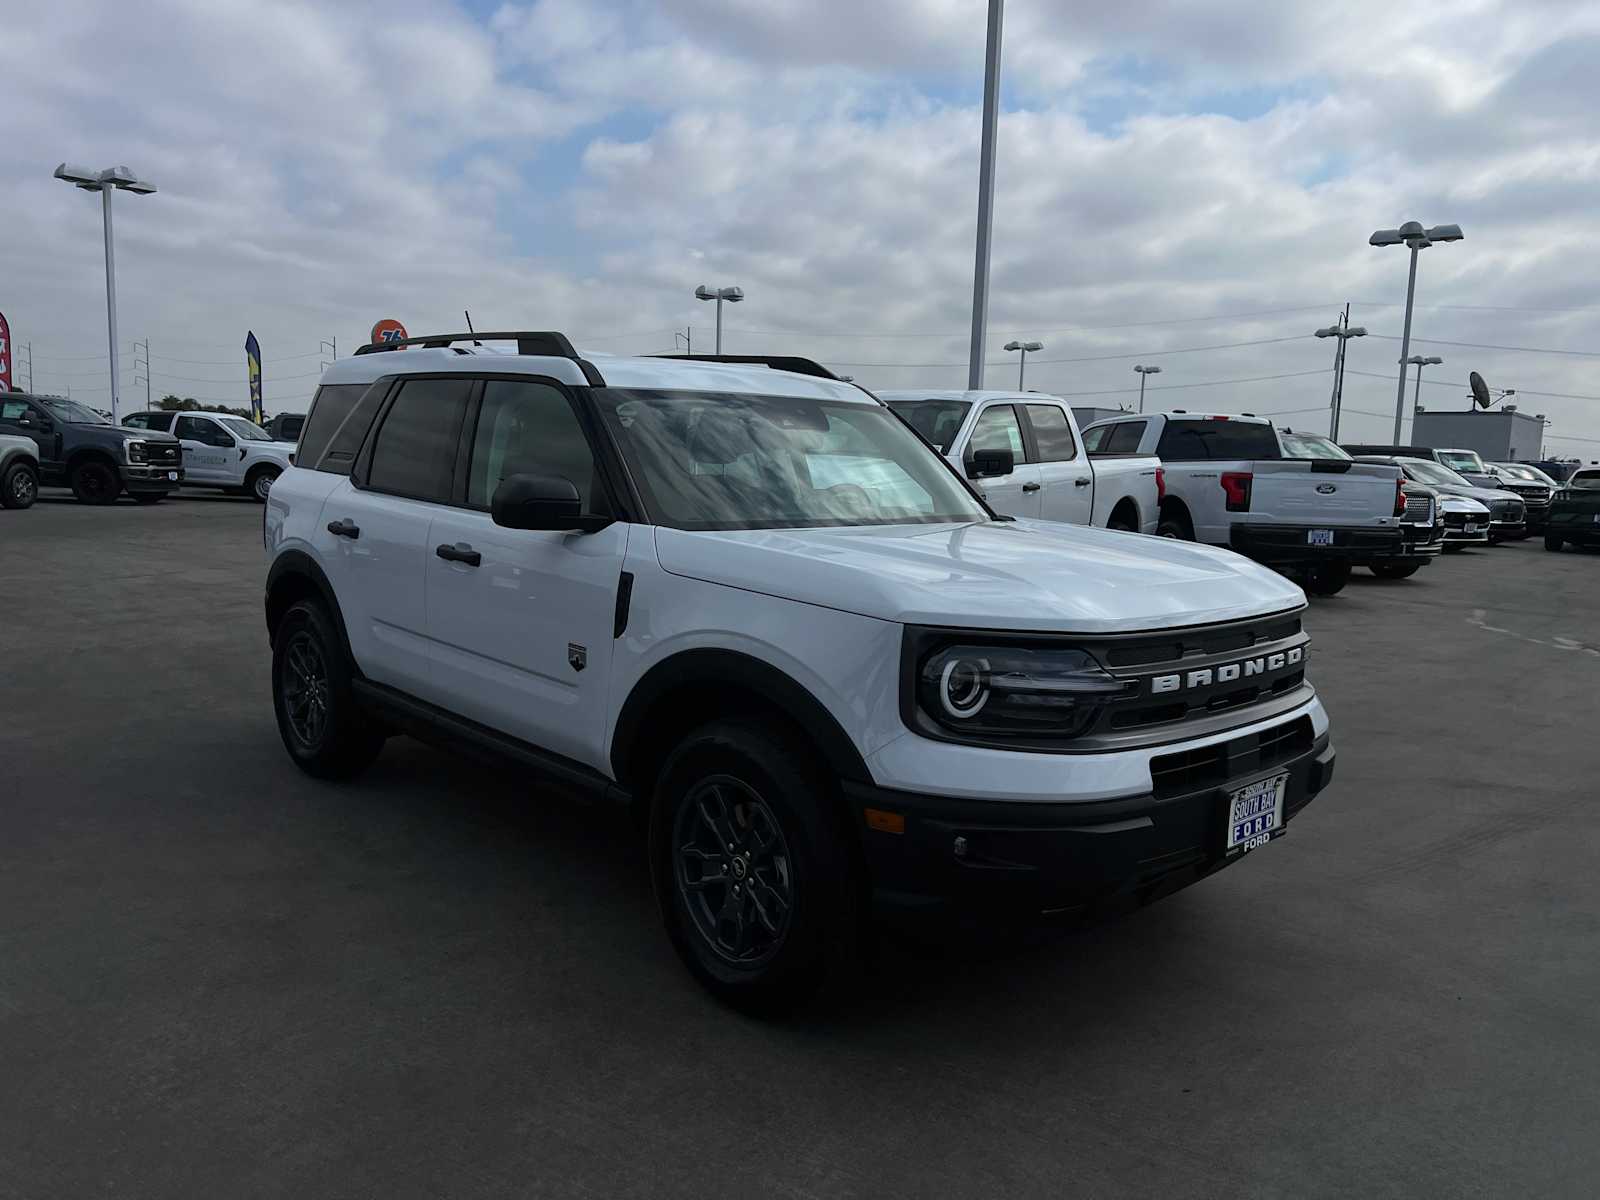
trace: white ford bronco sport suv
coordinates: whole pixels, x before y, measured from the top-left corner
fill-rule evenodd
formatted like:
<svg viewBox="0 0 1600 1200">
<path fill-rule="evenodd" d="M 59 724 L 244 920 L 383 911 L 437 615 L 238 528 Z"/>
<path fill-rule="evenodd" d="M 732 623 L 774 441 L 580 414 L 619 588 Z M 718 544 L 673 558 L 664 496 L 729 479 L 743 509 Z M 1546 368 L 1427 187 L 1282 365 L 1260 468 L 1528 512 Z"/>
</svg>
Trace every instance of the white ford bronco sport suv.
<svg viewBox="0 0 1600 1200">
<path fill-rule="evenodd" d="M 1210 873 L 1271 840 L 1332 778 L 1328 719 L 1305 675 L 1304 593 L 1281 576 L 1224 550 L 1055 523 L 996 517 L 945 460 L 875 396 L 830 376 L 747 364 L 580 355 L 560 333 L 476 334 L 368 346 L 324 375 L 295 459 L 270 490 L 264 514 L 274 710 L 291 759 L 318 778 L 355 775 L 397 730 L 501 753 L 554 781 L 637 809 L 648 825 L 652 881 L 671 940 L 691 972 L 721 997 L 751 1008 L 786 1002 L 849 974 L 868 911 L 1019 920 L 1147 901 Z M 472 338 L 516 341 L 515 355 L 473 350 Z"/>
</svg>

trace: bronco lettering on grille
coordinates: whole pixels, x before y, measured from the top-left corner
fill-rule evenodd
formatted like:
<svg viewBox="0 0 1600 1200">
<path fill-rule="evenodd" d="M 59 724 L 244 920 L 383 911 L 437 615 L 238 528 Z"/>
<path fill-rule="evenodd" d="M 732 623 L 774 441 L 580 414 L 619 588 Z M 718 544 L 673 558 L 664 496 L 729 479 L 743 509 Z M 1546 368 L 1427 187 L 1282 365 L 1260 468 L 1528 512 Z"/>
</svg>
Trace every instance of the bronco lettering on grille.
<svg viewBox="0 0 1600 1200">
<path fill-rule="evenodd" d="M 1303 662 L 1303 647 L 1297 647 L 1290 650 L 1217 667 L 1192 670 L 1188 672 L 1154 676 L 1151 680 L 1151 694 L 1170 693 L 1235 681 L 1242 676 L 1246 678 L 1280 670 Z"/>
</svg>

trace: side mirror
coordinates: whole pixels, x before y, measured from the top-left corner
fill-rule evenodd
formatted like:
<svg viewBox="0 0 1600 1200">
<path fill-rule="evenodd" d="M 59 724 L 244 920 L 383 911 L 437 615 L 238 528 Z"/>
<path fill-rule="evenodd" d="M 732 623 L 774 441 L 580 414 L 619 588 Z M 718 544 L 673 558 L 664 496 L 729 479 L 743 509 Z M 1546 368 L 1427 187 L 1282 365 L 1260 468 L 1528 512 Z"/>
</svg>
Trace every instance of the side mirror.
<svg viewBox="0 0 1600 1200">
<path fill-rule="evenodd" d="M 982 478 L 1008 475 L 1013 473 L 1015 464 L 1013 451 L 1006 449 L 982 449 L 974 451 L 968 470 L 968 478 Z"/>
<path fill-rule="evenodd" d="M 503 480 L 492 497 L 491 512 L 494 523 L 504 528 L 525 530 L 593 533 L 611 524 L 610 518 L 582 514 L 578 491 L 571 481 L 563 477 L 526 474 L 514 474 Z"/>
</svg>

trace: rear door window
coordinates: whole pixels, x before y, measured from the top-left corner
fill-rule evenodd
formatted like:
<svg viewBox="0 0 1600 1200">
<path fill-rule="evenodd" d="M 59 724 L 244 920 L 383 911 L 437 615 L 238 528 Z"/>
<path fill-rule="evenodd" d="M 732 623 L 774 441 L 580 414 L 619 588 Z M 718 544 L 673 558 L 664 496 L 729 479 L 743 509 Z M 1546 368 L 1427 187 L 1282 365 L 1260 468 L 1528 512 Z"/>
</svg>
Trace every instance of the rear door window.
<svg viewBox="0 0 1600 1200">
<path fill-rule="evenodd" d="M 1276 433 L 1270 425 L 1257 422 L 1205 419 L 1167 421 L 1157 451 L 1162 459 L 1176 462 L 1218 460 L 1279 460 L 1281 456 Z"/>
<path fill-rule="evenodd" d="M 318 390 L 304 428 L 296 456 L 296 465 L 348 476 L 387 388 L 380 384 L 356 383 L 323 386 Z"/>
<path fill-rule="evenodd" d="M 1034 433 L 1040 463 L 1069 461 L 1077 457 L 1077 449 L 1071 427 L 1062 409 L 1052 405 L 1026 405 L 1028 417 Z"/>
<path fill-rule="evenodd" d="M 473 383 L 463 379 L 409 379 L 401 387 L 378 430 L 365 483 L 368 489 L 425 501 L 448 503 L 452 498 L 461 425 Z"/>
</svg>

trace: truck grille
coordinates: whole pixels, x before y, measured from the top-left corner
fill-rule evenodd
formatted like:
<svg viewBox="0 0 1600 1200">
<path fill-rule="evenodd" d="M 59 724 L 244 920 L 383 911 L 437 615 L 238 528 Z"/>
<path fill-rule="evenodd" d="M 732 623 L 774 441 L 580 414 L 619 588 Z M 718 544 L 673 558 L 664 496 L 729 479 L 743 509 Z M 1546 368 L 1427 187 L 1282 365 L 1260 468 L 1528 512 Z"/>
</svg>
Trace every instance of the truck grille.
<svg viewBox="0 0 1600 1200">
<path fill-rule="evenodd" d="M 1267 770 L 1311 749 L 1314 739 L 1310 717 L 1300 717 L 1277 727 L 1200 749 L 1152 757 L 1150 764 L 1153 792 L 1158 799 L 1199 791 L 1254 772 Z"/>
<path fill-rule="evenodd" d="M 1518 523 L 1524 520 L 1525 508 L 1521 500 L 1498 500 L 1491 503 L 1491 520 L 1498 523 Z"/>
<path fill-rule="evenodd" d="M 176 442 L 145 442 L 145 460 L 150 465 L 175 467 L 181 465 L 181 445 Z"/>
<path fill-rule="evenodd" d="M 1405 523 L 1428 525 L 1432 524 L 1433 507 L 1431 498 L 1427 496 L 1418 494 L 1412 494 L 1407 497 L 1405 513 L 1402 519 Z"/>
<path fill-rule="evenodd" d="M 1546 508 L 1550 505 L 1552 497 L 1551 489 L 1542 485 L 1532 484 L 1521 485 L 1502 483 L 1502 490 L 1512 491 L 1518 494 L 1523 500 L 1528 509 L 1541 509 Z"/>
</svg>

